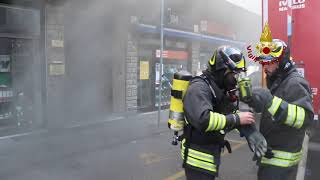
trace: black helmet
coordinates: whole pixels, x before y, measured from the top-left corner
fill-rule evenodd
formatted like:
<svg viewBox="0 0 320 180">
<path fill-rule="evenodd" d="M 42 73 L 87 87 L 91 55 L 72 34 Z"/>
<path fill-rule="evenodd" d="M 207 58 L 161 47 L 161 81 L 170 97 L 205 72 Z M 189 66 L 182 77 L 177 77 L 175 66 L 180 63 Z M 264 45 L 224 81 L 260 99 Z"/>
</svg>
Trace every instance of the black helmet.
<svg viewBox="0 0 320 180">
<path fill-rule="evenodd" d="M 241 51 L 237 48 L 232 47 L 228 46 L 221 46 L 216 50 L 211 58 L 208 63 L 211 70 L 212 71 L 217 71 L 224 70 L 238 73 L 242 71 L 245 71 L 246 69 L 245 59 Z"/>
</svg>

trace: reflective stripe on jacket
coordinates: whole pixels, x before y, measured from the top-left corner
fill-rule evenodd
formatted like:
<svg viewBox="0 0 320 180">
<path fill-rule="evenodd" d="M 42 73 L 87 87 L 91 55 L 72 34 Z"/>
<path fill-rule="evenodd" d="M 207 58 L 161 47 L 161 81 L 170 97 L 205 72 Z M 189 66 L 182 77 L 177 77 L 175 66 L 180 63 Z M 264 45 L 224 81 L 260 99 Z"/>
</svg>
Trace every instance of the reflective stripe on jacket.
<svg viewBox="0 0 320 180">
<path fill-rule="evenodd" d="M 306 117 L 306 113 L 304 108 L 294 104 L 290 104 L 288 103 L 284 100 L 276 96 L 275 95 L 270 106 L 268 109 L 268 110 L 270 113 L 274 118 L 288 126 L 293 127 L 299 129 L 303 126 Z"/>
<path fill-rule="evenodd" d="M 287 72 L 280 74 L 271 82 L 269 78 L 269 87 L 271 93 L 274 97 L 268 108 L 262 113 L 261 118 L 260 131 L 266 139 L 270 147 L 275 150 L 275 157 L 271 159 L 262 158 L 261 164 L 266 164 L 281 167 L 289 167 L 298 164 L 300 157 L 300 151 L 301 151 L 306 128 L 313 120 L 313 111 L 311 93 L 310 87 L 308 83 L 304 78 L 300 76 L 296 69 L 292 68 Z"/>
<path fill-rule="evenodd" d="M 301 159 L 302 153 L 302 151 L 301 151 L 294 153 L 286 152 L 284 151 L 272 150 L 274 157 L 270 159 L 263 157 L 261 161 L 261 164 L 277 166 L 282 167 L 290 167 L 298 164 Z"/>
<path fill-rule="evenodd" d="M 214 174 L 217 173 L 217 165 L 215 164 L 214 155 L 215 154 L 211 154 L 205 153 L 191 147 L 188 148 L 188 153 L 187 157 L 186 164 L 192 167 L 198 168 L 210 174 Z M 181 154 L 183 160 L 185 156 L 185 139 L 183 139 L 181 147 Z"/>
</svg>

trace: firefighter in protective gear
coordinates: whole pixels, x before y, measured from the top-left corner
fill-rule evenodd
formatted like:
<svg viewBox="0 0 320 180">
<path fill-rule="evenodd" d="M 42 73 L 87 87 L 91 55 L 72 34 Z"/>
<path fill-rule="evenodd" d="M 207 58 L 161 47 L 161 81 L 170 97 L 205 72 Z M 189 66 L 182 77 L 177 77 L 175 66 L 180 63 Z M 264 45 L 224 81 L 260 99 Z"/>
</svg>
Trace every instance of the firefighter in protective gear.
<svg viewBox="0 0 320 180">
<path fill-rule="evenodd" d="M 274 54 L 272 58 L 278 58 L 272 63 L 266 64 L 264 65 L 267 76 L 267 89 L 257 88 L 259 89 L 253 89 L 253 95 L 250 102 L 248 104 L 257 112 L 262 112 L 261 118 L 260 131 L 264 136 L 272 149 L 273 157 L 269 159 L 263 157 L 258 163 L 259 167 L 258 174 L 258 180 L 295 180 L 297 171 L 298 164 L 301 158 L 303 141 L 305 134 L 306 128 L 313 118 L 313 111 L 311 93 L 308 82 L 298 73 L 293 63 L 290 59 L 289 49 L 283 41 L 276 39 L 272 40 L 274 48 Z"/>
<path fill-rule="evenodd" d="M 207 69 L 203 71 L 202 75 L 194 77 L 191 81 L 183 100 L 184 110 L 186 121 L 183 138 L 181 145 L 181 152 L 187 180 L 201 179 L 205 180 L 214 179 L 218 174 L 218 170 L 220 162 L 220 155 L 223 148 L 225 147 L 231 152 L 230 144 L 224 139 L 225 133 L 235 128 L 239 129 L 241 133 L 245 136 L 251 148 L 257 156 L 263 156 L 266 151 L 267 145 L 265 139 L 252 125 L 254 122 L 253 114 L 249 112 L 236 112 L 237 108 L 235 104 L 236 97 L 235 92 L 237 82 L 235 76 L 245 70 L 245 60 L 240 50 L 227 46 L 222 46 L 217 49 L 209 61 Z"/>
</svg>

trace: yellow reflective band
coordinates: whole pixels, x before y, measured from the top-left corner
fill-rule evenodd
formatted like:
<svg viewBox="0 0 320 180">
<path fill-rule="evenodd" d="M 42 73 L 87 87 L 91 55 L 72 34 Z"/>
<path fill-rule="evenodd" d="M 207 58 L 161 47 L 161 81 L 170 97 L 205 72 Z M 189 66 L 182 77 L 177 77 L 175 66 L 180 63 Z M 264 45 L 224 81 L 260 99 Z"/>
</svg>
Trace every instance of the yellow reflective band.
<svg viewBox="0 0 320 180">
<path fill-rule="evenodd" d="M 222 123 L 221 120 L 222 122 L 222 118 L 220 114 L 217 114 L 217 124 L 214 129 L 215 130 L 220 130 L 220 127 Z"/>
<path fill-rule="evenodd" d="M 240 69 L 245 68 L 245 60 L 243 57 L 236 65 L 236 67 Z"/>
<path fill-rule="evenodd" d="M 204 161 L 211 162 L 209 163 L 214 163 L 214 156 L 210 154 L 205 153 L 189 148 L 188 151 L 188 156 L 191 156 L 195 158 L 200 159 Z M 184 143 L 185 145 L 185 138 L 182 142 L 182 146 L 181 153 L 184 153 L 185 148 Z"/>
<path fill-rule="evenodd" d="M 296 110 L 297 106 L 292 104 L 288 104 L 288 111 L 287 118 L 285 122 L 285 124 L 287 124 L 289 126 L 293 126 L 294 124 L 294 122 L 296 118 Z"/>
<path fill-rule="evenodd" d="M 272 159 L 268 159 L 264 157 L 263 157 L 261 161 L 262 164 L 267 164 L 275 166 L 284 167 L 290 167 L 298 164 L 300 160 L 298 159 L 294 161 L 290 161 L 281 159 L 273 158 Z"/>
<path fill-rule="evenodd" d="M 186 163 L 192 166 L 207 170 L 209 171 L 216 172 L 216 166 L 214 163 L 214 157 L 213 155 L 204 153 L 190 148 L 188 148 L 188 154 Z M 185 139 L 183 139 L 182 141 L 181 156 L 183 160 L 184 158 L 184 154 L 185 148 L 184 143 L 185 145 Z"/>
<path fill-rule="evenodd" d="M 203 153 L 192 149 L 190 148 L 189 147 L 188 153 L 188 157 L 191 157 L 202 160 L 203 161 L 205 161 L 209 163 L 214 163 L 214 157 L 212 155 Z M 184 157 L 184 152 L 185 148 L 183 147 L 181 152 L 183 156 L 181 157 Z"/>
<path fill-rule="evenodd" d="M 285 124 L 290 125 L 288 126 L 292 126 L 296 117 L 295 113 L 296 111 L 296 106 L 291 104 L 288 104 L 288 111 L 287 118 L 285 122 Z"/>
<path fill-rule="evenodd" d="M 220 113 L 210 112 L 210 118 L 207 129 L 206 128 L 205 132 L 216 130 L 221 130 L 225 128 L 226 123 L 226 119 L 225 115 L 219 114 Z"/>
<path fill-rule="evenodd" d="M 213 117 L 214 124 L 211 128 L 210 130 L 212 131 L 213 129 L 214 131 L 217 126 L 219 119 L 218 114 L 217 113 L 213 113 L 214 115 L 214 119 Z"/>
<path fill-rule="evenodd" d="M 217 170 L 216 171 L 216 166 L 213 164 L 205 162 L 195 159 L 191 157 L 188 157 L 186 163 L 192 166 L 207 170 L 212 172 L 216 172 Z"/>
<path fill-rule="evenodd" d="M 204 131 L 206 132 L 210 131 L 212 129 L 214 118 L 215 117 L 213 112 L 211 110 L 210 112 L 210 117 L 209 124 L 206 130 Z"/>
<path fill-rule="evenodd" d="M 297 106 L 297 116 L 296 120 L 297 119 L 294 125 L 294 127 L 300 129 L 302 126 L 304 122 L 305 116 L 305 110 L 301 107 Z"/>
<path fill-rule="evenodd" d="M 226 116 L 225 115 L 221 115 L 223 116 L 223 124 L 221 128 L 222 129 L 224 129 L 226 124 Z"/>
<path fill-rule="evenodd" d="M 289 160 L 293 161 L 301 158 L 302 152 L 303 151 L 301 151 L 294 153 L 282 151 L 276 150 L 272 150 L 273 153 L 275 158 L 279 158 L 287 160 Z"/>
<path fill-rule="evenodd" d="M 219 118 L 219 122 L 216 128 L 214 129 L 216 130 L 220 130 L 224 129 L 226 123 L 226 119 L 225 115 L 219 114 L 218 113 Z"/>
<path fill-rule="evenodd" d="M 268 108 L 268 111 L 272 114 L 270 115 L 274 116 L 278 109 L 282 101 L 283 100 L 277 97 L 275 95 L 272 101 L 272 105 Z"/>
<path fill-rule="evenodd" d="M 284 151 L 272 150 L 273 154 L 274 152 L 274 157 L 270 159 L 268 159 L 264 157 L 262 158 L 261 163 L 266 164 L 282 167 L 289 167 L 298 164 L 301 158 L 302 154 L 302 150 L 296 153 L 286 152 Z"/>
</svg>

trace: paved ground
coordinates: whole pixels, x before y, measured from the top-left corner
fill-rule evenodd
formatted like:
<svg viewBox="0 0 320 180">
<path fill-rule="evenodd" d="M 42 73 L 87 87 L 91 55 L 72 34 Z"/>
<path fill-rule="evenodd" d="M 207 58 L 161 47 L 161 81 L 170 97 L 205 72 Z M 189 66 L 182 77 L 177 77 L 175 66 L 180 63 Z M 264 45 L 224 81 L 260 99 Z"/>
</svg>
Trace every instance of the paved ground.
<svg viewBox="0 0 320 180">
<path fill-rule="evenodd" d="M 76 125 L 72 128 L 61 130 L 42 131 L 33 135 L 19 137 L 0 138 L 0 161 L 2 165 L 0 169 L 0 180 L 59 180 L 63 179 L 68 180 L 121 180 L 180 180 L 184 179 L 184 173 L 181 167 L 181 160 L 179 154 L 179 148 L 170 144 L 172 134 L 168 129 L 166 123 L 167 114 L 165 112 L 158 128 L 157 124 L 156 113 L 142 114 L 125 118 L 121 117 L 112 119 L 106 119 L 101 123 L 96 122 L 90 125 L 82 126 Z M 219 179 L 224 180 L 252 180 L 256 179 L 256 166 L 251 160 L 251 155 L 244 139 L 239 138 L 238 133 L 231 133 L 227 137 L 232 143 L 234 152 L 231 154 L 225 153 L 222 158 L 222 162 L 221 171 Z"/>
<path fill-rule="evenodd" d="M 320 163 L 320 129 L 318 128 L 313 136 L 310 141 L 309 146 L 308 156 L 307 165 L 305 176 L 305 180 L 319 180 L 320 178 L 320 169 L 319 171 Z"/>
</svg>

